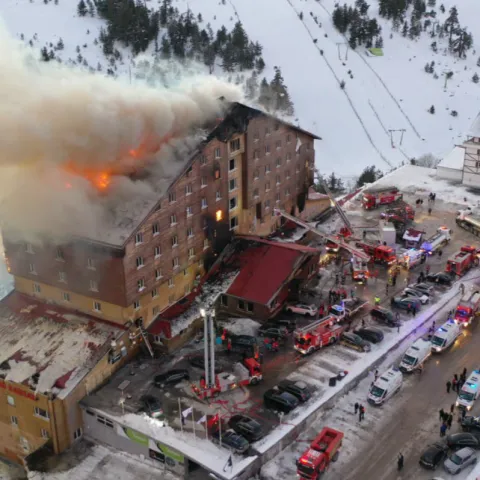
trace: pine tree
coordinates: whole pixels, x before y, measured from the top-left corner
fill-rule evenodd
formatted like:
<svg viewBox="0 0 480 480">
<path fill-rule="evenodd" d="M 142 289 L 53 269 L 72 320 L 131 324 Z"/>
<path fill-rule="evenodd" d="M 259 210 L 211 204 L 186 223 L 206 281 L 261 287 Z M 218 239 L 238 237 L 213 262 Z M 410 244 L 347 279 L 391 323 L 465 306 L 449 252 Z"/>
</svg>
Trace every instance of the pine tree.
<svg viewBox="0 0 480 480">
<path fill-rule="evenodd" d="M 63 40 L 61 37 L 58 41 L 57 46 L 56 45 L 57 49 L 58 50 L 62 50 L 64 49 L 64 45 Z"/>
<path fill-rule="evenodd" d="M 270 88 L 273 95 L 273 109 L 283 112 L 288 115 L 293 115 L 294 111 L 292 102 L 289 95 L 288 90 L 284 83 L 284 80 L 282 76 L 281 71 L 279 67 L 274 67 L 275 73 L 274 77 L 270 84 Z"/>
<path fill-rule="evenodd" d="M 368 183 L 372 183 L 381 178 L 382 174 L 379 170 L 377 170 L 375 166 L 371 165 L 373 166 L 366 167 L 360 175 L 357 181 L 357 188 L 361 188 L 364 184 Z"/>
<path fill-rule="evenodd" d="M 78 15 L 82 17 L 86 15 L 87 13 L 87 7 L 84 0 L 80 0 L 79 4 L 78 2 L 77 11 Z"/>
<path fill-rule="evenodd" d="M 383 39 L 380 35 L 379 38 L 378 36 L 375 42 L 375 48 L 383 48 Z"/>
<path fill-rule="evenodd" d="M 272 93 L 270 87 L 266 79 L 267 78 L 263 78 L 260 85 L 258 101 L 260 105 L 264 107 L 266 111 L 270 111 L 272 107 L 273 99 Z"/>
<path fill-rule="evenodd" d="M 435 114 L 435 107 L 433 105 L 429 108 L 428 112 L 431 114 Z"/>
<path fill-rule="evenodd" d="M 408 22 L 406 21 L 405 21 L 402 28 L 402 36 L 405 37 L 407 36 L 409 30 L 408 26 Z"/>
<path fill-rule="evenodd" d="M 476 72 L 475 72 L 473 76 L 472 77 L 472 82 L 474 83 L 478 83 L 480 79 L 480 78 Z"/>
<path fill-rule="evenodd" d="M 445 13 L 445 8 L 443 4 L 440 5 L 440 10 L 442 14 Z"/>
<path fill-rule="evenodd" d="M 259 72 L 257 73 L 262 73 L 265 67 L 265 63 L 262 57 L 260 56 L 255 62 L 255 69 Z"/>
<path fill-rule="evenodd" d="M 41 60 L 45 62 L 46 62 L 50 61 L 50 57 L 46 47 L 43 47 L 41 50 Z"/>
<path fill-rule="evenodd" d="M 162 59 L 163 58 L 168 59 L 171 55 L 171 45 L 169 41 L 166 36 L 163 36 L 161 42 L 161 49 L 160 47 Z"/>
<path fill-rule="evenodd" d="M 436 4 L 436 0 L 428 0 L 428 6 L 433 8 L 433 6 L 434 8 Z"/>
</svg>

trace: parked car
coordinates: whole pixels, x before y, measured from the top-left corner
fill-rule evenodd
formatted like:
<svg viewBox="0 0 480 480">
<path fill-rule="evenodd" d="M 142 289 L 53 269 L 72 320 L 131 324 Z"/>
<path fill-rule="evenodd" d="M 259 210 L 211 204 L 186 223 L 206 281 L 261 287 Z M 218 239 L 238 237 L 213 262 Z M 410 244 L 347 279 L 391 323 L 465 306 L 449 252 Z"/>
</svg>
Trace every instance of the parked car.
<svg viewBox="0 0 480 480">
<path fill-rule="evenodd" d="M 434 295 L 435 291 L 434 292 L 434 287 L 425 283 L 417 283 L 409 285 L 408 286 L 409 288 L 413 288 L 420 291 L 425 294 L 430 296 Z"/>
<path fill-rule="evenodd" d="M 461 424 L 462 430 L 466 432 L 475 431 L 480 431 L 480 417 L 468 416 L 467 416 L 462 419 Z"/>
<path fill-rule="evenodd" d="M 312 317 L 316 316 L 318 312 L 318 307 L 313 304 L 309 304 L 298 303 L 294 304 L 289 304 L 285 307 L 287 312 L 295 313 L 307 316 L 308 315 Z"/>
<path fill-rule="evenodd" d="M 457 474 L 470 465 L 475 464 L 477 461 L 476 452 L 471 448 L 466 447 L 461 449 L 453 454 L 445 460 L 444 465 L 445 470 L 451 474 Z"/>
<path fill-rule="evenodd" d="M 373 327 L 365 327 L 354 331 L 353 333 L 361 337 L 362 339 L 374 344 L 379 343 L 384 339 L 384 334 L 380 329 Z"/>
<path fill-rule="evenodd" d="M 452 282 L 452 278 L 449 274 L 442 272 L 438 272 L 440 273 L 431 273 L 426 276 L 426 280 L 430 282 L 442 285 L 451 286 Z"/>
<path fill-rule="evenodd" d="M 449 448 L 453 450 L 458 450 L 465 447 L 475 448 L 476 449 L 480 448 L 480 444 L 478 436 L 472 433 L 463 432 L 452 434 L 446 437 L 446 442 Z"/>
<path fill-rule="evenodd" d="M 290 412 L 299 405 L 299 401 L 296 397 L 291 394 L 287 392 L 281 392 L 277 389 L 269 389 L 264 394 L 264 403 L 267 408 L 285 413 L 289 413 Z"/>
<path fill-rule="evenodd" d="M 249 354 L 253 354 L 254 347 L 258 345 L 257 338 L 253 336 L 247 335 L 231 335 L 229 338 L 231 342 L 232 350 L 234 352 L 242 353 L 245 352 Z"/>
<path fill-rule="evenodd" d="M 262 337 L 270 338 L 279 339 L 285 338 L 288 334 L 287 330 L 283 327 L 273 327 L 269 325 L 262 325 L 258 330 L 258 335 Z"/>
<path fill-rule="evenodd" d="M 204 371 L 205 371 L 205 360 L 204 356 L 194 356 L 189 359 L 189 362 L 192 367 L 198 368 Z M 219 373 L 224 372 L 222 368 L 216 364 L 215 367 L 215 373 Z"/>
<path fill-rule="evenodd" d="M 391 327 L 396 327 L 401 323 L 397 319 L 395 314 L 391 310 L 378 306 L 376 306 L 370 311 L 370 315 L 375 319 Z"/>
<path fill-rule="evenodd" d="M 419 299 L 422 305 L 426 304 L 429 302 L 429 296 L 423 293 L 419 290 L 417 290 L 413 288 L 408 287 L 403 290 L 402 297 L 407 298 L 411 297 L 415 297 Z"/>
<path fill-rule="evenodd" d="M 309 387 L 306 383 L 302 381 L 297 381 L 285 380 L 281 382 L 277 386 L 280 391 L 284 391 L 289 393 L 296 397 L 301 403 L 305 402 L 311 398 L 311 393 Z"/>
<path fill-rule="evenodd" d="M 175 370 L 170 370 L 162 374 L 156 375 L 154 378 L 154 383 L 156 387 L 163 388 L 170 385 L 174 385 L 185 379 L 189 380 L 190 376 L 188 370 L 184 369 L 173 369 Z"/>
<path fill-rule="evenodd" d="M 278 319 L 274 320 L 270 320 L 264 325 L 267 325 L 271 327 L 281 327 L 286 328 L 287 332 L 292 333 L 297 327 L 295 320 L 289 319 Z"/>
<path fill-rule="evenodd" d="M 142 411 L 146 413 L 149 416 L 153 418 L 158 418 L 162 416 L 164 412 L 161 403 L 159 399 L 152 395 L 145 395 L 140 398 L 142 405 Z"/>
<path fill-rule="evenodd" d="M 419 310 L 421 306 L 421 302 L 419 298 L 417 297 L 407 297 L 409 298 L 401 297 L 393 297 L 390 302 L 390 303 L 392 307 L 404 310 L 408 310 L 410 306 L 410 308 L 415 306 L 416 309 Z"/>
<path fill-rule="evenodd" d="M 248 450 L 250 445 L 248 441 L 241 435 L 240 435 L 230 428 L 229 430 L 223 431 L 217 430 L 213 432 L 212 436 L 212 440 L 216 443 L 220 443 L 220 434 L 221 436 L 221 442 L 222 446 L 226 446 L 234 452 L 238 454 L 243 454 Z"/>
<path fill-rule="evenodd" d="M 359 336 L 354 333 L 348 332 L 344 332 L 341 336 L 340 343 L 348 347 L 359 351 L 368 352 L 372 349 L 370 343 L 364 340 Z"/>
<path fill-rule="evenodd" d="M 440 463 L 444 461 L 447 455 L 448 450 L 448 446 L 443 443 L 435 443 L 430 445 L 425 449 L 421 455 L 419 462 L 423 467 L 430 469 L 435 469 Z"/>
<path fill-rule="evenodd" d="M 260 423 L 253 419 L 248 416 L 240 414 L 236 414 L 231 417 L 228 422 L 229 427 L 239 434 L 246 438 L 249 442 L 253 442 L 257 441 L 263 437 L 265 433 Z"/>
</svg>

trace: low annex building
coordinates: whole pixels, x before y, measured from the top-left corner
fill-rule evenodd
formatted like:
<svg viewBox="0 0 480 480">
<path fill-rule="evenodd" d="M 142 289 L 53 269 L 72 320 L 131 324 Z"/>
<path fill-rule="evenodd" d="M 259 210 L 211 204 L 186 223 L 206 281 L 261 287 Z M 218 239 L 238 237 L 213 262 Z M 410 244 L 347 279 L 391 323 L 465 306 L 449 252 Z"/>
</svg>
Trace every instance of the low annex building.
<svg viewBox="0 0 480 480">
<path fill-rule="evenodd" d="M 283 307 L 287 299 L 297 297 L 298 291 L 317 271 L 320 254 L 318 249 L 293 243 L 282 243 L 251 236 L 242 236 L 237 239 L 236 251 L 230 258 L 225 260 L 225 265 L 236 268 L 239 272 L 226 292 L 221 295 L 217 303 L 217 309 L 221 312 L 225 312 L 233 316 L 249 317 L 259 320 L 266 320 L 277 314 Z"/>
<path fill-rule="evenodd" d="M 129 356 L 131 346 L 126 329 L 57 306 L 44 304 L 24 295 L 14 292 L 0 302 L 0 410 L 0 456 L 22 465 L 27 456 L 42 447 L 54 453 L 59 453 L 72 445 L 83 433 L 83 422 L 78 401 L 108 378 Z"/>
</svg>

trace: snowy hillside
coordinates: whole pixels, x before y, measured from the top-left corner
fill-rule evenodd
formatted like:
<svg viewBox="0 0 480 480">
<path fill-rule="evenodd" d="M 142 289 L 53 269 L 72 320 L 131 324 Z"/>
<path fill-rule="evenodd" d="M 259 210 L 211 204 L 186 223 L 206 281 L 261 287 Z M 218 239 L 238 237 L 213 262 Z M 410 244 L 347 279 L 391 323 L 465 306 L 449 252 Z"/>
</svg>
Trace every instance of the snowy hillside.
<svg viewBox="0 0 480 480">
<path fill-rule="evenodd" d="M 370 0 L 369 17 L 376 17 L 382 27 L 384 57 L 367 56 L 364 46 L 347 52 L 346 40 L 333 26 L 331 16 L 336 0 L 173 0 L 173 5 L 181 12 L 191 11 L 202 14 L 204 25 L 210 23 L 214 31 L 224 25 L 229 29 L 240 19 L 252 41 L 258 41 L 262 46 L 266 67 L 261 76 L 272 77 L 274 66 L 280 66 L 295 107 L 295 116 L 304 128 L 312 130 L 323 138 L 316 145 L 318 167 L 327 174 L 333 170 L 344 176 L 358 174 L 365 166 L 374 164 L 383 171 L 427 152 L 441 156 L 462 141 L 479 109 L 480 83 L 476 84 L 471 80 L 474 73 L 480 70 L 476 65 L 480 50 L 475 54 L 475 44 L 463 61 L 444 51 L 448 41 L 436 38 L 439 53 L 434 53 L 430 47 L 432 40 L 426 32 L 416 41 L 402 37 L 401 32 L 393 32 L 391 22 L 378 17 L 378 0 Z M 94 70 L 100 64 L 105 72 L 108 66 L 100 45 L 94 43 L 104 22 L 97 18 L 77 16 L 77 0 L 37 0 L 3 0 L 0 4 L 0 12 L 9 30 L 27 43 L 31 40 L 36 50 L 51 42 L 54 47 L 62 37 L 64 49 L 55 53 L 65 62 L 81 55 Z M 476 0 L 464 0 L 458 4 L 460 23 L 473 34 L 474 42 L 480 42 L 480 26 L 475 20 L 480 12 L 480 6 Z M 132 56 L 128 49 L 116 46 L 123 57 L 117 64 L 117 74 L 130 75 Z M 437 21 L 443 23 L 454 0 L 445 0 L 446 13 L 442 15 L 436 3 Z M 435 61 L 435 71 L 439 78 L 425 72 L 425 64 Z M 150 9 L 158 9 L 159 0 L 145 0 Z M 454 72 L 444 91 L 444 72 Z M 143 59 L 151 56 L 153 49 L 148 49 Z M 435 115 L 427 111 L 433 104 L 435 108 Z M 342 79 L 346 83 L 343 90 L 338 86 Z M 453 109 L 459 113 L 455 118 L 450 113 Z M 354 0 L 346 0 L 347 4 L 353 4 Z"/>
</svg>

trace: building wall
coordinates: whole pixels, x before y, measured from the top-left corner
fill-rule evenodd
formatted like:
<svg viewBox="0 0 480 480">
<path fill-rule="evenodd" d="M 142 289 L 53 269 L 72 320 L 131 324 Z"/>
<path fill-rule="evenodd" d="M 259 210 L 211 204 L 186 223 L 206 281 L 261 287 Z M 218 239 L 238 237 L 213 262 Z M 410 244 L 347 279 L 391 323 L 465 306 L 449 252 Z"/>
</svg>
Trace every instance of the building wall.
<svg viewBox="0 0 480 480">
<path fill-rule="evenodd" d="M 470 186 L 476 187 L 480 186 L 480 138 L 472 138 L 463 144 L 465 148 L 465 152 L 463 172 L 463 184 Z"/>
<path fill-rule="evenodd" d="M 308 221 L 314 218 L 322 213 L 327 210 L 330 206 L 330 199 L 326 198 L 327 199 L 307 200 L 306 202 L 304 211 L 299 214 L 299 217 L 304 220 Z"/>
<path fill-rule="evenodd" d="M 445 179 L 453 181 L 459 181 L 461 182 L 463 178 L 463 170 L 459 170 L 450 168 L 442 167 L 437 167 L 436 175 L 438 178 Z"/>
</svg>

